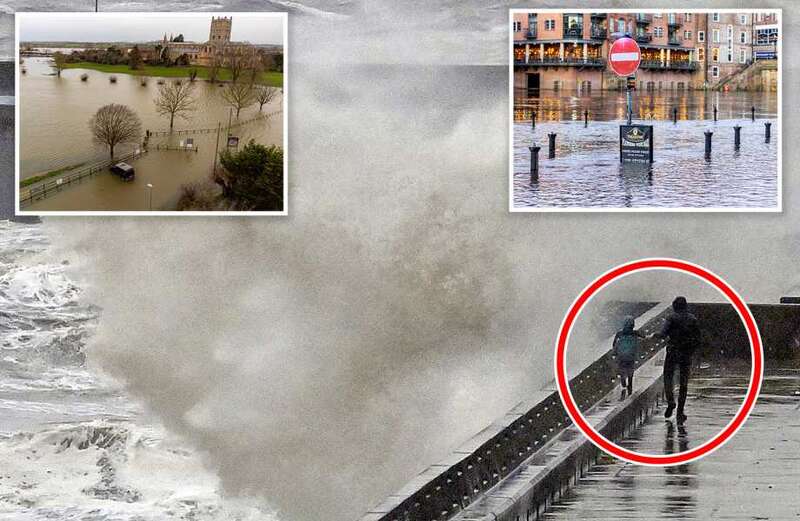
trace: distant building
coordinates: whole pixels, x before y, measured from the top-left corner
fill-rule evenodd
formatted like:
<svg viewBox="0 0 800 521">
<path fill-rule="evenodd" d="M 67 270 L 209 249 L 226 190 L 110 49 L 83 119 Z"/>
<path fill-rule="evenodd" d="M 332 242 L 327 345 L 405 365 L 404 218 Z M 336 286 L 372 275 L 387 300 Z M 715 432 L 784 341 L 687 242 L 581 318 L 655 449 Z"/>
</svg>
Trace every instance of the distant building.
<svg viewBox="0 0 800 521">
<path fill-rule="evenodd" d="M 209 38 L 206 42 L 175 42 L 165 34 L 160 46 L 161 57 L 174 61 L 184 57 L 190 65 L 211 66 L 216 60 L 219 65 L 226 66 L 233 56 L 255 58 L 258 54 L 258 48 L 247 42 L 237 42 L 231 41 L 232 25 L 232 17 L 213 17 L 210 25 Z"/>
</svg>

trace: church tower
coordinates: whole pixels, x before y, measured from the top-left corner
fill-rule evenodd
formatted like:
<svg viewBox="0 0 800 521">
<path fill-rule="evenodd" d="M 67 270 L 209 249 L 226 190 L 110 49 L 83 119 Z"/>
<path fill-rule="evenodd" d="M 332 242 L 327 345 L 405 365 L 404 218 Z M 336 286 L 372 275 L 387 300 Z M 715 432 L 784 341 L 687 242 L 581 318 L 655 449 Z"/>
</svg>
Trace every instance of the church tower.
<svg viewBox="0 0 800 521">
<path fill-rule="evenodd" d="M 211 23 L 209 41 L 212 43 L 221 44 L 225 44 L 229 43 L 231 39 L 232 17 L 213 17 Z"/>
</svg>

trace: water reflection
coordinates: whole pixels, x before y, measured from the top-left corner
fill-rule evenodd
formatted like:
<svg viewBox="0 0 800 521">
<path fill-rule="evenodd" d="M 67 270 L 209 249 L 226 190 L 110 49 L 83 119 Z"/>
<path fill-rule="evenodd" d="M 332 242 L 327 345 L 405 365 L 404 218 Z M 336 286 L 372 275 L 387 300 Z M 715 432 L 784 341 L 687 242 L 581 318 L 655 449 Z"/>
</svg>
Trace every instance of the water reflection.
<svg viewBox="0 0 800 521">
<path fill-rule="evenodd" d="M 634 94 L 633 99 L 633 113 L 635 119 L 668 121 L 673 119 L 673 110 L 677 109 L 677 120 L 714 120 L 714 107 L 717 107 L 717 119 L 734 119 L 751 117 L 751 108 L 756 108 L 756 116 L 762 118 L 777 118 L 778 103 L 777 92 L 727 92 L 695 91 L 651 91 Z M 514 100 L 514 122 L 530 121 L 535 111 L 537 122 L 558 121 L 584 121 L 584 111 L 588 111 L 590 121 L 624 120 L 626 116 L 626 93 L 618 91 L 597 91 L 585 93 L 563 93 L 556 91 L 542 91 L 539 96 L 522 95 L 522 91 L 517 91 Z"/>
<path fill-rule="evenodd" d="M 695 494 L 689 490 L 697 487 L 697 476 L 692 463 L 673 466 L 664 467 L 665 474 L 663 483 L 665 490 L 663 507 L 659 511 L 667 517 L 677 517 L 682 519 L 695 518 L 697 509 Z M 677 427 L 671 422 L 666 422 L 666 434 L 664 448 L 664 454 L 671 454 L 685 452 L 689 447 L 689 437 L 686 427 L 682 425 Z"/>
<path fill-rule="evenodd" d="M 765 142 L 765 120 L 722 119 L 716 122 L 704 120 L 679 121 L 676 125 L 670 121 L 648 121 L 654 131 L 654 163 L 646 170 L 621 166 L 619 154 L 619 121 L 590 121 L 587 128 L 583 122 L 537 122 L 534 129 L 529 122 L 514 123 L 513 134 L 514 206 L 519 208 L 650 207 L 697 207 L 776 208 L 778 203 L 778 144 L 774 130 L 771 142 Z M 538 183 L 531 184 L 530 166 L 532 145 L 540 146 Z M 704 131 L 713 130 L 711 160 L 706 162 L 704 152 Z M 548 159 L 548 136 L 551 132 L 556 134 L 555 158 Z M 742 126 L 740 149 L 734 150 L 734 125 Z M 775 130 L 777 121 L 771 120 Z"/>
</svg>

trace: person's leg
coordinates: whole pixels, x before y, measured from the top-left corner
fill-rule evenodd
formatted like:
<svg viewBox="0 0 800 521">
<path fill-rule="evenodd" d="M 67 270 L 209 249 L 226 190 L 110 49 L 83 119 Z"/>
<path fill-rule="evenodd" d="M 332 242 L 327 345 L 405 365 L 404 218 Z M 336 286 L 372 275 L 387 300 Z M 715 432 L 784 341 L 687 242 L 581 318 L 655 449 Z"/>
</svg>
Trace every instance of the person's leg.
<svg viewBox="0 0 800 521">
<path fill-rule="evenodd" d="M 672 353 L 668 351 L 665 359 L 663 371 L 663 378 L 665 397 L 667 401 L 667 408 L 665 412 L 665 417 L 669 419 L 675 407 L 673 379 L 676 363 L 675 357 Z"/>
<path fill-rule="evenodd" d="M 629 395 L 632 394 L 633 379 L 634 371 L 634 362 L 630 362 L 626 367 L 626 385 Z"/>
<path fill-rule="evenodd" d="M 677 417 L 680 423 L 681 422 L 685 421 L 686 417 L 684 411 L 688 390 L 688 382 L 690 377 L 691 365 L 691 359 L 683 359 L 680 364 L 680 379 L 679 383 L 680 387 L 679 391 L 677 411 Z"/>
</svg>

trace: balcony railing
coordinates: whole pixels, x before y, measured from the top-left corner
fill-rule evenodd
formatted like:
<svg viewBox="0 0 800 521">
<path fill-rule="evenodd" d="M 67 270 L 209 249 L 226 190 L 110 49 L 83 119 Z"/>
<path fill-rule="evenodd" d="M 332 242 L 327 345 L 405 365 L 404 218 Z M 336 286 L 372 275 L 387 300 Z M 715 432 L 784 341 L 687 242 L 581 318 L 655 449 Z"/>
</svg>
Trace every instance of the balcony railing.
<svg viewBox="0 0 800 521">
<path fill-rule="evenodd" d="M 681 24 L 678 18 L 672 15 L 668 17 L 668 26 L 673 27 L 679 27 Z"/>
<path fill-rule="evenodd" d="M 537 30 L 535 29 L 531 30 L 528 30 L 526 34 L 526 37 L 529 39 L 537 39 Z"/>
<path fill-rule="evenodd" d="M 607 17 L 607 13 L 591 13 L 591 18 L 596 19 L 604 19 Z"/>
<path fill-rule="evenodd" d="M 538 55 L 531 55 L 527 63 L 524 59 L 515 59 L 515 65 L 553 66 L 575 66 L 604 67 L 606 63 L 606 60 L 602 58 L 594 58 L 590 57 L 586 59 L 582 58 L 566 57 L 562 59 L 558 57 L 545 57 L 540 59 Z"/>
<path fill-rule="evenodd" d="M 641 24 L 644 25 L 652 23 L 652 15 L 646 14 L 641 14 L 641 13 L 636 15 L 636 20 L 637 24 Z"/>
<path fill-rule="evenodd" d="M 698 66 L 697 62 L 680 61 L 676 61 L 668 63 L 662 62 L 659 60 L 642 60 L 640 63 L 640 68 L 644 69 L 667 70 L 673 70 L 692 71 L 697 70 Z"/>
<path fill-rule="evenodd" d="M 569 28 L 565 27 L 563 31 L 563 37 L 566 39 L 579 39 L 583 38 L 583 26 L 578 26 L 574 27 Z"/>
<path fill-rule="evenodd" d="M 638 34 L 634 37 L 638 43 L 650 43 L 652 40 L 652 35 L 647 33 L 641 33 L 643 34 Z"/>
<path fill-rule="evenodd" d="M 608 33 L 606 29 L 598 27 L 592 27 L 591 30 L 591 38 L 594 39 L 600 39 L 602 40 L 607 38 Z"/>
<path fill-rule="evenodd" d="M 675 46 L 680 46 L 682 42 L 681 41 L 681 40 L 675 37 L 670 37 L 667 44 Z"/>
</svg>

